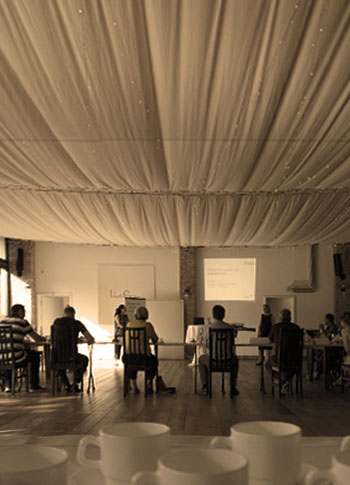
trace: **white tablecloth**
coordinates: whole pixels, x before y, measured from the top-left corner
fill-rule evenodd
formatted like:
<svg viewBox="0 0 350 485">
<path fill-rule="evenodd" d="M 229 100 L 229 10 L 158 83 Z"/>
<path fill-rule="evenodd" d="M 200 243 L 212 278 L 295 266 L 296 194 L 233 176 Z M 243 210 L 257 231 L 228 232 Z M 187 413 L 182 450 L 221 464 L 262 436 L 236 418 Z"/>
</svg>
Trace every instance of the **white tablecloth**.
<svg viewBox="0 0 350 485">
<path fill-rule="evenodd" d="M 8 439 L 1 434 L 0 443 L 6 446 L 26 443 L 58 447 L 67 451 L 69 456 L 69 472 L 72 485 L 103 485 L 105 484 L 101 471 L 82 467 L 77 463 L 76 457 L 77 445 L 82 436 L 76 435 L 63 435 L 57 436 L 35 437 L 29 436 L 25 437 L 21 436 L 17 437 L 13 436 Z M 302 440 L 302 462 L 311 465 L 322 468 L 328 468 L 331 463 L 331 458 L 339 449 L 341 438 L 337 437 L 304 437 Z M 190 436 L 176 435 L 171 437 L 171 446 L 175 448 L 178 447 L 208 447 L 212 436 Z M 97 458 L 98 450 L 90 446 L 89 450 L 91 454 L 96 454 L 96 455 L 89 458 Z"/>
</svg>

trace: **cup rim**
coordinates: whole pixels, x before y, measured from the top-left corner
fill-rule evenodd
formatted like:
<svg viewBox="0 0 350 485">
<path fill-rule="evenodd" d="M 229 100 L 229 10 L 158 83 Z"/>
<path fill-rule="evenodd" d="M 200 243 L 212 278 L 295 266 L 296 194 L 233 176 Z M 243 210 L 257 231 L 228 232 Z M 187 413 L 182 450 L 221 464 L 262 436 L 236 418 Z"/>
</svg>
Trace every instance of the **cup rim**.
<svg viewBox="0 0 350 485">
<path fill-rule="evenodd" d="M 340 466 L 344 468 L 349 469 L 350 465 L 350 461 L 347 463 L 346 464 L 342 458 L 342 456 L 346 453 L 348 456 L 349 452 L 339 451 L 332 457 L 332 459 L 333 463 L 337 466 Z"/>
<path fill-rule="evenodd" d="M 238 472 L 248 467 L 248 459 L 243 455 L 239 453 L 233 451 L 222 449 L 216 449 L 195 447 L 191 448 L 180 448 L 171 450 L 161 456 L 158 460 L 158 469 L 169 470 L 181 476 L 184 475 L 188 476 L 191 475 L 203 475 L 212 477 L 215 476 L 223 476 L 229 473 Z M 208 472 L 204 473 L 200 471 L 198 472 L 192 471 L 186 471 L 166 465 L 164 462 L 168 457 L 185 452 L 185 453 L 196 452 L 210 452 L 211 455 L 215 454 L 226 455 L 227 457 L 232 459 L 233 455 L 234 455 L 244 462 L 243 464 L 233 469 L 228 469 L 221 472 Z"/>
<path fill-rule="evenodd" d="M 0 476 L 12 475 L 42 471 L 59 467 L 68 462 L 69 457 L 67 452 L 63 449 L 50 446 L 48 447 L 43 445 L 35 444 L 24 444 L 22 445 L 11 446 L 11 452 L 15 452 L 18 450 L 26 450 L 30 449 L 35 450 L 43 450 L 48 451 L 56 455 L 61 455 L 61 459 L 56 463 L 49 463 L 46 465 L 33 468 L 29 470 L 17 470 L 9 471 L 11 470 L 4 471 L 0 469 Z M 0 452 L 10 451 L 8 447 L 2 449 L 0 448 Z"/>
<path fill-rule="evenodd" d="M 142 421 L 138 422 L 126 422 L 114 423 L 110 425 L 103 426 L 99 431 L 99 436 L 104 436 L 116 438 L 129 440 L 134 439 L 140 439 L 144 438 L 148 439 L 151 438 L 155 438 L 166 434 L 170 434 L 170 429 L 168 426 L 161 423 L 147 422 Z M 154 428 L 158 427 L 160 431 L 150 434 L 142 434 L 131 436 L 119 434 L 112 434 L 108 432 L 110 429 L 116 427 L 129 426 L 132 425 L 150 425 L 154 426 Z"/>
<path fill-rule="evenodd" d="M 299 426 L 292 423 L 285 422 L 281 421 L 257 420 L 255 421 L 244 421 L 231 426 L 230 430 L 231 432 L 231 438 L 233 433 L 236 433 L 242 435 L 258 437 L 272 439 L 282 439 L 288 437 L 295 436 L 299 434 L 302 435 L 302 430 Z M 244 430 L 244 426 L 250 425 L 254 430 L 254 426 L 262 425 L 261 424 L 265 425 L 274 426 L 283 425 L 285 428 L 285 432 L 282 434 L 274 434 L 264 435 L 258 432 L 248 432 Z"/>
</svg>

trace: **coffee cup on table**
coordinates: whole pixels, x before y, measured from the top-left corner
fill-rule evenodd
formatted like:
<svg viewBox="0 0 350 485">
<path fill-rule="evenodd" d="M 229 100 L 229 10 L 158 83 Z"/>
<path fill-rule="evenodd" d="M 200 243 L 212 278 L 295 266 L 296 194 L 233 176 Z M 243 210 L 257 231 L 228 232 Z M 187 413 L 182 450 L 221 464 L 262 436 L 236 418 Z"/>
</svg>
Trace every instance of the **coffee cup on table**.
<svg viewBox="0 0 350 485">
<path fill-rule="evenodd" d="M 330 469 L 318 469 L 310 472 L 306 477 L 305 481 L 305 485 L 315 485 L 319 483 L 319 480 L 327 480 L 327 484 L 329 483 L 333 485 L 348 485 L 350 481 L 350 435 L 344 438 L 341 443 L 340 450 L 336 455 L 332 457 L 332 465 Z"/>
<path fill-rule="evenodd" d="M 84 466 L 100 469 L 106 480 L 107 484 L 129 483 L 132 476 L 139 471 L 152 471 L 156 469 L 158 458 L 170 449 L 170 430 L 168 426 L 156 423 L 138 422 L 130 422 L 128 423 L 120 423 L 107 426 L 101 429 L 98 436 L 87 436 L 81 439 L 78 446 L 77 457 L 79 463 Z M 94 445 L 100 448 L 101 459 L 97 460 L 93 460 L 86 457 L 86 448 L 90 445 Z"/>
<path fill-rule="evenodd" d="M 246 458 L 240 454 L 225 450 L 217 450 L 201 448 L 184 449 L 172 450 L 161 457 L 158 462 L 157 472 L 143 472 L 135 474 L 131 480 L 132 485 L 225 485 L 229 484 L 240 485 L 248 485 L 248 462 Z"/>
<path fill-rule="evenodd" d="M 249 462 L 249 471 L 250 485 L 295 485 L 301 468 L 301 440 L 302 434 L 301 429 L 297 426 L 289 423 L 268 421 L 242 422 L 231 427 L 231 437 L 216 437 L 211 440 L 210 445 L 213 448 L 228 448 L 245 456 Z"/>
<path fill-rule="evenodd" d="M 19 446 L 0 447 L 0 484 L 13 485 L 66 485 L 68 482 L 68 454 L 63 450 L 57 448 L 32 445 L 23 445 Z"/>
</svg>

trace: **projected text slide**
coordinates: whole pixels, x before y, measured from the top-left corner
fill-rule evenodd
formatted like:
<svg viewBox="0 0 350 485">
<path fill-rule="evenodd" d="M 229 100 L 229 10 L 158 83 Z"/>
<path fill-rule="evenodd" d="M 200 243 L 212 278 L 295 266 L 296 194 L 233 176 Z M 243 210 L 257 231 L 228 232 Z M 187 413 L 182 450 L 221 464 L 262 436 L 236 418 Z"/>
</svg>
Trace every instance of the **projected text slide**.
<svg viewBox="0 0 350 485">
<path fill-rule="evenodd" d="M 205 300 L 210 301 L 236 300 L 245 301 L 255 301 L 256 258 L 236 258 L 234 259 L 204 259 L 204 266 L 205 292 Z"/>
</svg>

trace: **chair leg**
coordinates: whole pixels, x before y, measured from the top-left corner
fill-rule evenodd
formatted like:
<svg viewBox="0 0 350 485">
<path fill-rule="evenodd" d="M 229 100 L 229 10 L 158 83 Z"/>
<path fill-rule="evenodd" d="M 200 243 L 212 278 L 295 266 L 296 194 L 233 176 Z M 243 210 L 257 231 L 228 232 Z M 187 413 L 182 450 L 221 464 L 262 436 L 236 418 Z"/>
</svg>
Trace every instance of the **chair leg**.
<svg viewBox="0 0 350 485">
<path fill-rule="evenodd" d="M 15 390 L 16 374 L 16 370 L 14 369 L 12 369 L 11 374 L 11 392 L 13 397 L 15 394 Z"/>
<path fill-rule="evenodd" d="M 146 398 L 148 394 L 147 392 L 148 388 L 147 383 L 147 379 L 146 368 L 144 371 L 144 395 Z"/>
<path fill-rule="evenodd" d="M 52 392 L 52 396 L 55 396 L 56 392 L 56 373 L 55 369 L 52 369 L 51 372 L 51 384 Z"/>
<path fill-rule="evenodd" d="M 123 389 L 123 393 L 124 399 L 128 393 L 128 387 L 127 370 L 127 365 L 128 364 L 124 363 L 124 374 L 123 382 L 124 384 Z"/>
<path fill-rule="evenodd" d="M 212 374 L 209 370 L 208 375 L 208 395 L 211 400 L 212 397 Z"/>
<path fill-rule="evenodd" d="M 225 375 L 226 374 L 222 373 L 222 393 L 225 394 Z"/>
<path fill-rule="evenodd" d="M 25 369 L 25 389 L 28 394 L 29 391 L 29 369 L 28 364 Z"/>
<path fill-rule="evenodd" d="M 278 379 L 279 393 L 279 397 L 281 400 L 282 396 L 282 387 L 281 372 L 278 372 Z"/>
</svg>

